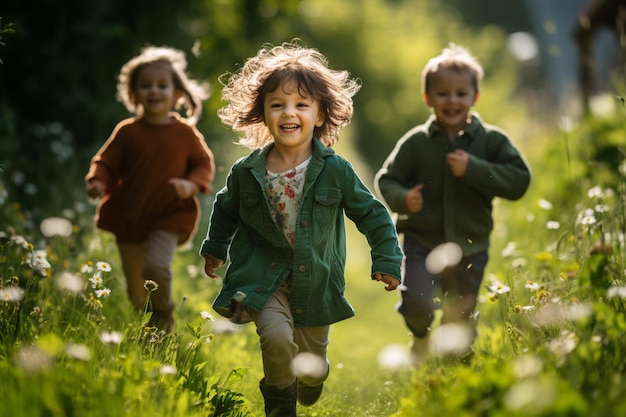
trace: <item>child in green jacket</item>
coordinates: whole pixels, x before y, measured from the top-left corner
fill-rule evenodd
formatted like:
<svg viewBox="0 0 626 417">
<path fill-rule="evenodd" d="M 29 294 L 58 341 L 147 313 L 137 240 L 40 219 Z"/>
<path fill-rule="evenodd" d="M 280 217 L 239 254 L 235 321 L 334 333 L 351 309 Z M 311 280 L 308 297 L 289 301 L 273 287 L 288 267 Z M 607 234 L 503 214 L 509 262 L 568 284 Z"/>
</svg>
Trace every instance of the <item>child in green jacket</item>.
<svg viewBox="0 0 626 417">
<path fill-rule="evenodd" d="M 223 99 L 229 103 L 218 112 L 223 123 L 246 135 L 238 142 L 254 151 L 232 165 L 225 187 L 216 195 L 207 235 L 200 252 L 205 259 L 205 271 L 211 278 L 218 278 L 214 270 L 229 261 L 222 288 L 213 305 L 216 311 L 238 323 L 254 321 L 260 340 L 265 376 L 260 383 L 267 415 L 295 417 L 297 401 L 304 406 L 317 402 L 329 372 L 327 349 L 330 324 L 353 316 L 354 312 L 344 295 L 345 286 L 346 238 L 344 215 L 351 220 L 366 237 L 371 247 L 371 278 L 386 283 L 386 290 L 393 290 L 399 285 L 402 256 L 393 222 L 383 203 L 374 197 L 361 181 L 348 161 L 337 155 L 330 147 L 337 141 L 340 130 L 350 122 L 353 110 L 352 97 L 360 87 L 345 71 L 331 71 L 322 53 L 293 43 L 273 47 L 265 46 L 238 71 L 231 75 L 222 92 Z M 312 372 L 298 372 L 297 357 L 311 359 L 316 366 Z"/>
<path fill-rule="evenodd" d="M 492 202 L 496 196 L 516 201 L 524 195 L 529 185 L 531 174 L 523 157 L 501 130 L 485 123 L 471 110 L 479 96 L 479 82 L 483 74 L 482 66 L 463 48 L 452 44 L 439 55 L 429 60 L 422 73 L 423 98 L 434 113 L 426 122 L 411 129 L 400 139 L 376 176 L 375 185 L 391 210 L 397 214 L 397 230 L 404 236 L 403 249 L 406 256 L 398 311 L 403 315 L 407 326 L 412 333 L 412 351 L 416 362 L 422 361 L 428 353 L 428 337 L 437 302 L 435 287 L 441 287 L 442 323 L 454 323 L 466 326 L 468 342 L 459 354 L 469 353 L 475 330 L 472 321 L 483 276 L 488 260 L 489 237 L 493 227 Z M 442 266 L 436 266 L 437 252 L 427 259 L 435 248 L 452 250 L 441 257 L 456 260 Z"/>
</svg>

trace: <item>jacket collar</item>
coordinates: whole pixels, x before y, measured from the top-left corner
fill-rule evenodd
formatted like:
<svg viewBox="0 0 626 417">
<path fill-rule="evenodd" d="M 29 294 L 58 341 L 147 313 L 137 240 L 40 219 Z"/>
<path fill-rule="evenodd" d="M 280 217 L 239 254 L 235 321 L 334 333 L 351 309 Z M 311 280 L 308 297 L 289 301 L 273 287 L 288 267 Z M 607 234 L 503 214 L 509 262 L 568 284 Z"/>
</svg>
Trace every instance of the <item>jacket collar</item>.
<svg viewBox="0 0 626 417">
<path fill-rule="evenodd" d="M 477 112 L 472 112 L 468 115 L 471 119 L 470 123 L 463 132 L 471 138 L 476 137 L 482 125 L 482 120 Z M 433 113 L 428 119 L 425 124 L 430 138 L 438 134 L 446 133 L 436 122 L 436 117 Z"/>
<path fill-rule="evenodd" d="M 260 149 L 255 150 L 248 156 L 243 159 L 242 164 L 245 167 L 253 169 L 261 169 L 265 170 L 267 153 L 275 145 L 272 143 Z M 312 161 L 316 160 L 320 161 L 322 159 L 335 153 L 333 149 L 325 146 L 321 142 L 318 138 L 314 137 L 313 140 L 313 148 Z"/>
</svg>

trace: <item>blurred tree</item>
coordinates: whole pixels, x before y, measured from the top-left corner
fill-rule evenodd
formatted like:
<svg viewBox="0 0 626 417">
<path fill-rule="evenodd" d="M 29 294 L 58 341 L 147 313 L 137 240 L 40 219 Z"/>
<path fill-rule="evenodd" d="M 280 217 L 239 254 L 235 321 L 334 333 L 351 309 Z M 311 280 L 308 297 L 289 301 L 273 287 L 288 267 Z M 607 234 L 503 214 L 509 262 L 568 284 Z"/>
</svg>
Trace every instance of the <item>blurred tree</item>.
<svg viewBox="0 0 626 417">
<path fill-rule="evenodd" d="M 188 56 L 190 74 L 211 82 L 213 94 L 198 125 L 216 155 L 219 175 L 223 175 L 237 155 L 247 151 L 232 145 L 235 135 L 221 125 L 215 113 L 221 104 L 219 75 L 236 69 L 264 43 L 278 44 L 296 38 L 325 54 L 334 68 L 347 70 L 362 81 L 363 88 L 355 98 L 355 115 L 353 124 L 343 136 L 351 137 L 367 162 L 376 170 L 401 134 L 426 118 L 430 110 L 421 102 L 420 73 L 426 60 L 437 54 L 451 41 L 466 45 L 483 63 L 487 74 L 478 108 L 486 119 L 494 122 L 517 117 L 519 106 L 510 98 L 515 86 L 515 73 L 505 48 L 505 32 L 494 25 L 472 28 L 465 25 L 458 10 L 443 0 L 373 0 L 366 2 L 347 0 L 182 0 L 147 1 L 95 0 L 86 3 L 72 0 L 5 0 L 0 11 L 3 21 L 14 23 L 15 33 L 2 51 L 4 64 L 0 64 L 0 158 L 6 185 L 35 221 L 41 216 L 60 213 L 62 209 L 74 207 L 75 202 L 86 202 L 82 181 L 90 157 L 109 135 L 115 123 L 129 114 L 115 99 L 116 76 L 120 66 L 147 44 L 165 44 L 182 49 Z M 218 176 L 216 188 L 223 182 Z"/>
</svg>

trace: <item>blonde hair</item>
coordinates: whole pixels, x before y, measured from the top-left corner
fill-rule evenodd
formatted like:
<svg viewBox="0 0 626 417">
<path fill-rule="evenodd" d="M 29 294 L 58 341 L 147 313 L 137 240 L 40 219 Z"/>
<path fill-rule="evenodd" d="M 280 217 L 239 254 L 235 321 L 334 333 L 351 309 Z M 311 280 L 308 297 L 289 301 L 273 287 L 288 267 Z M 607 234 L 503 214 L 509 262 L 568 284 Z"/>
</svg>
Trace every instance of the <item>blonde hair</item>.
<svg viewBox="0 0 626 417">
<path fill-rule="evenodd" d="M 482 67 L 476 58 L 472 56 L 466 48 L 450 43 L 447 48 L 444 48 L 440 55 L 432 58 L 426 64 L 422 72 L 422 92 L 427 93 L 432 75 L 442 69 L 451 69 L 458 72 L 467 71 L 471 74 L 476 92 L 479 92 L 479 83 L 482 79 L 484 74 Z"/>
<path fill-rule="evenodd" d="M 274 91 L 287 81 L 294 80 L 300 93 L 306 93 L 319 102 L 324 118 L 323 126 L 315 127 L 314 134 L 327 148 L 337 142 L 340 130 L 350 123 L 353 112 L 353 104 L 352 97 L 360 90 L 360 85 L 356 80 L 352 79 L 347 71 L 340 71 L 329 69 L 327 58 L 315 49 L 301 46 L 294 40 L 279 46 L 264 44 L 255 56 L 248 59 L 240 69 L 233 73 L 225 73 L 219 78 L 224 86 L 221 96 L 228 104 L 218 110 L 218 115 L 224 124 L 245 135 L 236 143 L 252 149 L 261 148 L 273 142 L 273 138 L 264 123 L 264 101 L 267 93 Z"/>
<path fill-rule="evenodd" d="M 169 47 L 145 46 L 139 54 L 123 65 L 118 76 L 117 91 L 117 97 L 130 112 L 141 115 L 144 110 L 136 100 L 135 93 L 140 71 L 147 66 L 156 63 L 165 64 L 171 68 L 172 76 L 175 89 L 183 93 L 181 99 L 173 106 L 177 110 L 184 106 L 188 121 L 195 125 L 202 112 L 202 101 L 210 96 L 210 87 L 208 83 L 190 79 L 186 73 L 187 61 L 182 51 Z"/>
</svg>

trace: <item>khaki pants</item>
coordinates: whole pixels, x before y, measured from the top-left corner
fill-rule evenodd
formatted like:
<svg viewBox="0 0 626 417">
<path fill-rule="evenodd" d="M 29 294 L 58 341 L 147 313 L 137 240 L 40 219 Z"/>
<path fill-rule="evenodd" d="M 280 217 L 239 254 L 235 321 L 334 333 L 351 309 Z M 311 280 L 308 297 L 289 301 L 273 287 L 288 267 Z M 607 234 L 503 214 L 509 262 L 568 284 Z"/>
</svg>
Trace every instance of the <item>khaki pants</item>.
<svg viewBox="0 0 626 417">
<path fill-rule="evenodd" d="M 308 352 L 317 355 L 325 361 L 328 370 L 327 353 L 327 348 L 329 341 L 329 326 L 302 328 L 295 328 L 293 318 L 289 306 L 289 291 L 284 285 L 268 301 L 255 318 L 256 327 L 260 340 L 265 378 L 265 385 L 283 389 L 290 386 L 295 382 L 296 378 L 291 368 L 291 363 L 298 353 Z M 322 377 L 300 376 L 299 380 L 308 385 L 314 386 L 324 382 L 328 375 L 327 371 Z"/>
<path fill-rule="evenodd" d="M 148 292 L 144 286 L 145 280 L 151 280 L 157 283 L 158 288 L 150 294 L 148 310 L 153 312 L 151 323 L 168 332 L 172 330 L 174 320 L 172 314 L 174 306 L 171 296 L 172 278 L 171 264 L 178 240 L 178 236 L 174 233 L 162 230 L 156 230 L 148 234 L 144 242 L 140 243 L 117 243 L 126 279 L 128 296 L 135 307 L 139 310 L 143 310 L 146 306 Z"/>
</svg>

